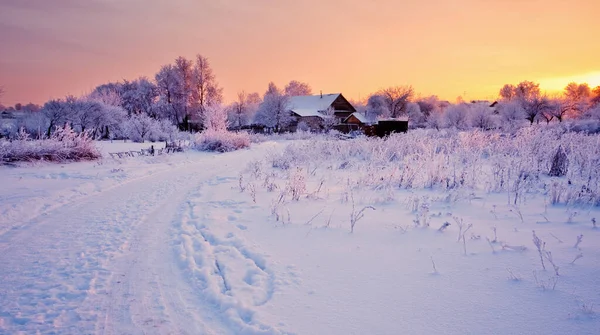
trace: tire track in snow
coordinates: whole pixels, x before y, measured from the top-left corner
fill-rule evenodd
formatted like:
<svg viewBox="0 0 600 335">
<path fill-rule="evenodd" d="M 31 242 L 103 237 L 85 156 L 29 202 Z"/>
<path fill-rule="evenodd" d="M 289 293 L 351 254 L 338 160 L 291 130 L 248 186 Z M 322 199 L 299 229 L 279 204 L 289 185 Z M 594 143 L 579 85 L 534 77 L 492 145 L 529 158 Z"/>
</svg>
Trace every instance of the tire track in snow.
<svg viewBox="0 0 600 335">
<path fill-rule="evenodd" d="M 170 173 L 172 166 L 162 167 L 156 171 L 152 170 L 147 174 L 118 181 L 116 184 L 105 187 L 98 191 L 82 194 L 70 189 L 70 196 L 63 202 L 59 202 L 52 204 L 46 204 L 36 212 L 31 213 L 27 216 L 19 218 L 23 221 L 0 227 L 0 239 L 5 235 L 17 233 L 18 234 L 20 230 L 27 229 L 29 225 L 35 222 L 39 223 L 43 221 L 43 217 L 48 215 L 67 206 L 76 205 L 85 201 L 91 201 L 95 197 L 102 196 L 104 193 L 127 186 L 128 184 L 142 181 L 148 179 L 156 178 L 165 173 Z M 33 198 L 25 198 L 24 201 L 38 202 L 39 198 L 35 197 Z M 67 190 L 62 190 L 59 194 L 59 198 L 64 198 L 64 194 Z M 0 244 L 0 253 L 7 247 Z M 8 216 L 9 214 L 5 212 L 4 215 Z M 93 178 L 88 179 L 93 180 Z"/>
<path fill-rule="evenodd" d="M 281 332 L 255 320 L 253 307 L 244 308 L 242 303 L 233 304 L 239 309 L 221 308 L 204 292 L 198 292 L 196 285 L 190 285 L 172 251 L 180 249 L 180 244 L 170 244 L 174 237 L 180 242 L 185 238 L 173 224 L 173 218 L 186 216 L 185 199 L 188 191 L 198 191 L 196 184 L 224 172 L 222 165 L 229 164 L 228 170 L 235 176 L 240 167 L 240 160 L 252 156 L 243 152 L 228 155 L 210 156 L 199 162 L 180 167 L 119 186 L 55 210 L 28 223 L 20 229 L 0 237 L 0 241 L 7 246 L 0 255 L 0 333 L 33 333 L 88 334 L 96 333 L 117 334 L 155 333 L 160 334 L 216 334 L 259 333 L 276 334 Z M 230 262 L 223 261 L 225 277 L 231 273 Z M 243 327 L 231 322 L 236 313 Z"/>
</svg>

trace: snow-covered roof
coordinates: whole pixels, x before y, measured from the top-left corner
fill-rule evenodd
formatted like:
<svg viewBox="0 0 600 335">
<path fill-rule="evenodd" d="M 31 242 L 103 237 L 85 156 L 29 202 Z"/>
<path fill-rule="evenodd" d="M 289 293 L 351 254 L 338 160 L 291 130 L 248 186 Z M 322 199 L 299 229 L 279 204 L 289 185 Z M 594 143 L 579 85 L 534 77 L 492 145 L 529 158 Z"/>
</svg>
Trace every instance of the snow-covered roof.
<svg viewBox="0 0 600 335">
<path fill-rule="evenodd" d="M 317 116 L 323 118 L 323 114 L 321 114 L 318 110 L 314 109 L 292 109 L 293 112 L 299 116 L 304 117 Z"/>
<path fill-rule="evenodd" d="M 333 93 L 331 94 L 316 95 L 304 96 L 294 96 L 290 97 L 289 107 L 292 111 L 296 112 L 298 110 L 305 110 L 324 111 L 332 105 L 335 100 L 339 97 L 341 93 Z"/>
<path fill-rule="evenodd" d="M 360 113 L 356 112 L 357 113 L 352 113 L 346 120 L 350 117 L 353 116 L 359 120 L 360 122 L 365 123 L 370 123 L 366 116 Z"/>
</svg>

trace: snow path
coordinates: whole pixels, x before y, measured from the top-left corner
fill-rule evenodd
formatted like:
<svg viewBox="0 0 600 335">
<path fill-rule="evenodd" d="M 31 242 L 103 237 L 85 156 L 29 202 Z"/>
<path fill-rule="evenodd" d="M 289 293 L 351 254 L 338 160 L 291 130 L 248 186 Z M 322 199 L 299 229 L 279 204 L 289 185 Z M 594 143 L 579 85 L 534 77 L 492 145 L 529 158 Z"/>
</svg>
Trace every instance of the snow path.
<svg viewBox="0 0 600 335">
<path fill-rule="evenodd" d="M 0 236 L 0 333 L 91 334 L 188 334 L 280 333 L 275 329 L 254 319 L 255 311 L 229 295 L 232 288 L 217 290 L 213 279 L 218 276 L 223 284 L 226 280 L 222 272 L 236 266 L 236 262 L 250 260 L 258 272 L 266 270 L 260 266 L 260 257 L 245 247 L 242 238 L 233 243 L 225 243 L 211 236 L 208 230 L 199 224 L 198 213 L 187 199 L 190 194 L 198 196 L 205 187 L 224 178 L 230 182 L 257 152 L 269 149 L 267 144 L 247 151 L 213 156 L 196 162 L 153 174 L 151 178 L 135 180 L 56 208 L 46 213 L 35 213 L 34 219 Z M 237 253 L 230 260 L 214 256 L 218 249 L 229 248 Z M 173 252 L 183 248 L 191 252 L 198 263 L 192 266 L 189 259 Z M 202 258 L 219 260 L 212 263 L 218 270 L 199 264 Z M 259 299 L 261 305 L 268 301 L 268 295 Z M 202 247 L 201 256 L 192 250 Z"/>
</svg>

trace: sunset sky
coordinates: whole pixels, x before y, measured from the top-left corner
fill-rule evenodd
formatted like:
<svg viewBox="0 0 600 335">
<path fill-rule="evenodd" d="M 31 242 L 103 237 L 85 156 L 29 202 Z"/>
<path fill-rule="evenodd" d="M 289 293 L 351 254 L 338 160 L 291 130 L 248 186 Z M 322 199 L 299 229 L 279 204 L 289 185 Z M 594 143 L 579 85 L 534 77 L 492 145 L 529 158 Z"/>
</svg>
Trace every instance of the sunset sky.
<svg viewBox="0 0 600 335">
<path fill-rule="evenodd" d="M 142 76 L 153 78 L 161 65 L 172 62 L 178 56 L 190 58 L 199 53 L 209 58 L 228 101 L 240 90 L 264 93 L 270 80 L 281 86 L 293 79 L 308 82 L 315 92 L 341 92 L 349 98 L 360 99 L 383 87 L 411 84 L 422 95 L 434 94 L 453 101 L 460 95 L 467 99 L 494 99 L 503 84 L 530 80 L 540 82 L 542 90 L 560 90 L 570 81 L 587 82 L 592 86 L 600 85 L 600 46 L 598 42 L 600 1 L 594 0 L 244 0 L 0 0 L 0 84 L 6 92 L 0 101 L 6 106 L 19 102 L 42 103 L 51 98 L 85 94 L 99 84 Z"/>
</svg>

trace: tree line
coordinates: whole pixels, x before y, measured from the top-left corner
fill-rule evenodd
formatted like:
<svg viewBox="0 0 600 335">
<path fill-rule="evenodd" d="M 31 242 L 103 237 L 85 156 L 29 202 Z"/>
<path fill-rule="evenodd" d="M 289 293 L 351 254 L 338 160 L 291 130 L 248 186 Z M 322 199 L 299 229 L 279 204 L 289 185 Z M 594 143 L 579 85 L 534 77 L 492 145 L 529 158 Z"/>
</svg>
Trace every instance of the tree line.
<svg viewBox="0 0 600 335">
<path fill-rule="evenodd" d="M 271 82 L 264 93 L 240 91 L 233 102 L 225 106 L 223 102 L 223 89 L 220 85 L 208 59 L 200 54 L 192 60 L 180 56 L 171 64 L 163 65 L 152 79 L 144 77 L 99 85 L 89 93 L 79 97 L 71 96 L 46 102 L 43 106 L 17 104 L 8 111 L 25 111 L 24 115 L 12 123 L 1 123 L 0 136 L 12 137 L 20 128 L 37 138 L 48 137 L 57 127 L 68 124 L 78 132 L 88 131 L 95 139 L 128 138 L 136 141 L 173 139 L 179 132 L 202 130 L 207 119 L 218 109 L 227 114 L 228 126 L 238 129 L 251 124 L 267 127 L 277 132 L 284 130 L 293 120 L 289 112 L 290 97 L 313 94 L 310 84 L 292 80 L 281 89 Z M 500 89 L 497 102 L 473 101 L 468 103 L 460 100 L 454 103 L 441 100 L 434 96 L 423 97 L 416 94 L 412 86 L 397 86 L 381 89 L 371 94 L 363 101 L 351 101 L 355 107 L 371 121 L 389 118 L 408 118 L 411 127 L 450 128 L 464 129 L 474 127 L 484 129 L 514 127 L 525 123 L 546 122 L 561 122 L 566 119 L 579 119 L 600 121 L 600 86 L 592 88 L 587 84 L 569 83 L 561 94 L 550 96 L 540 91 L 539 84 L 529 81 L 524 81 L 515 85 L 507 84 Z M 326 121 L 328 114 L 333 111 L 324 111 Z M 329 128 L 335 124 L 325 122 Z"/>
</svg>

